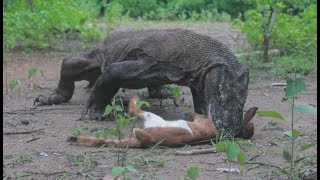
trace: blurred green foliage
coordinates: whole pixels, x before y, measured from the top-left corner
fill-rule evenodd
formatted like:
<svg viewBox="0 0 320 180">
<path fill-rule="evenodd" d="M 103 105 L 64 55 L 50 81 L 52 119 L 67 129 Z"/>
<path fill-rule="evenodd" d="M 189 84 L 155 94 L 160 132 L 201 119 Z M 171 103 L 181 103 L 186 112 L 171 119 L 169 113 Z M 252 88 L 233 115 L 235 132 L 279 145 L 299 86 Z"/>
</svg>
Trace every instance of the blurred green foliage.
<svg viewBox="0 0 320 180">
<path fill-rule="evenodd" d="M 99 34 L 94 27 L 85 26 L 85 24 L 89 18 L 89 13 L 80 9 L 74 1 L 64 0 L 51 0 L 47 1 L 39 0 L 6 0 L 4 3 L 3 23 L 4 27 L 3 29 L 4 41 L 4 45 L 6 49 L 11 49 L 17 46 L 26 47 L 49 47 L 51 42 L 57 39 L 66 39 L 72 37 L 82 38 L 84 40 L 92 40 L 99 38 Z"/>
<path fill-rule="evenodd" d="M 314 60 L 316 56 L 317 38 L 317 16 L 316 1 L 303 1 L 269 0 L 264 1 L 253 1 L 251 2 L 254 8 L 246 11 L 244 16 L 245 22 L 239 19 L 235 20 L 235 25 L 241 28 L 242 32 L 246 35 L 248 42 L 257 49 L 262 49 L 262 45 L 264 34 L 262 26 L 268 22 L 271 11 L 270 10 L 271 6 L 274 10 L 269 27 L 269 30 L 267 35 L 270 39 L 270 49 L 280 49 L 284 51 L 286 55 L 291 55 L 295 54 L 301 56 L 307 55 L 309 58 Z"/>
<path fill-rule="evenodd" d="M 262 1 L 246 0 L 217 0 L 213 1 L 205 0 L 106 0 L 77 0 L 73 1 L 65 0 L 5 0 L 3 3 L 4 16 L 3 20 L 4 48 L 9 50 L 16 47 L 50 47 L 55 40 L 62 40 L 79 39 L 83 42 L 94 42 L 101 39 L 107 32 L 100 32 L 96 26 L 99 21 L 107 24 L 106 28 L 111 29 L 114 24 L 124 19 L 162 20 L 215 21 L 229 21 L 234 20 L 236 26 L 239 27 L 246 36 L 248 41 L 254 49 L 262 49 L 264 35 L 270 38 L 270 49 L 282 49 L 287 57 L 304 57 L 303 62 L 307 61 L 308 66 L 314 66 L 316 59 L 317 27 L 316 29 L 317 10 L 316 12 L 317 0 L 266 0 Z M 262 27 L 267 22 L 270 12 L 270 7 L 273 7 L 275 13 L 272 18 L 272 22 L 269 30 L 265 32 Z M 100 21 L 96 18 L 103 17 Z"/>
</svg>

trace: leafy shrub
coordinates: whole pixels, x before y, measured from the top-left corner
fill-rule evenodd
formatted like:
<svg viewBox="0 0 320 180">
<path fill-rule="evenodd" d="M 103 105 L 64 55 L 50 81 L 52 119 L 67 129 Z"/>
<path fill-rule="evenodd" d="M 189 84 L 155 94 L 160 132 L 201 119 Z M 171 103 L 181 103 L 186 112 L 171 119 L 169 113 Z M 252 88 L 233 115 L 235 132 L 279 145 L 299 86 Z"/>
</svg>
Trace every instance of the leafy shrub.
<svg viewBox="0 0 320 180">
<path fill-rule="evenodd" d="M 142 17 L 147 14 L 150 14 L 151 12 L 155 12 L 158 6 L 158 4 L 156 0 L 120 0 L 111 2 L 112 3 L 118 2 L 120 4 L 124 7 L 124 14 L 128 14 L 130 17 L 135 18 Z"/>
<path fill-rule="evenodd" d="M 248 10 L 253 8 L 253 5 L 247 0 L 216 0 L 211 3 L 209 7 L 210 8 L 214 8 L 219 9 L 219 13 L 223 13 L 224 12 L 229 14 L 233 19 L 236 18 L 244 18 L 244 13 Z"/>
<path fill-rule="evenodd" d="M 173 0 L 169 1 L 159 0 L 116 0 L 118 1 L 113 0 L 108 3 L 107 6 L 111 4 L 121 4 L 123 8 L 122 15 L 127 15 L 132 18 L 143 18 L 149 20 L 195 20 L 230 21 L 231 18 L 230 15 L 225 12 L 220 10 L 218 11 L 215 4 L 204 0 L 193 1 L 191 0 Z M 108 17 L 107 11 L 106 9 L 106 16 Z M 108 10 L 113 11 L 113 8 Z"/>
<path fill-rule="evenodd" d="M 302 12 L 296 15 L 293 14 L 294 9 L 298 7 L 290 8 L 285 5 L 285 0 L 280 1 L 272 0 L 263 3 L 262 1 L 256 1 L 255 8 L 247 11 L 245 14 L 245 20 L 244 22 L 238 19 L 235 21 L 235 25 L 241 28 L 241 29 L 246 36 L 249 42 L 253 47 L 262 48 L 264 40 L 266 37 L 270 39 L 270 48 L 275 48 L 284 50 L 287 55 L 298 54 L 303 54 L 313 58 L 314 59 L 316 52 L 317 33 L 316 22 L 317 15 L 316 8 L 316 4 L 313 4 L 304 8 Z M 267 31 L 263 28 L 270 20 L 270 24 L 268 26 Z M 270 7 L 274 11 L 272 15 L 270 15 L 271 12 Z"/>
<path fill-rule="evenodd" d="M 29 1 L 15 0 L 17 1 L 9 1 L 4 9 L 4 43 L 6 48 L 11 49 L 17 46 L 17 45 L 25 47 L 49 47 L 51 42 L 59 38 L 65 38 L 70 33 L 77 34 L 78 32 L 80 38 L 84 38 L 84 40 L 90 39 L 90 40 L 98 38 L 98 34 L 94 28 L 86 27 L 85 23 L 89 18 L 89 14 L 81 10 L 77 7 L 75 2 L 66 0 L 48 1 L 37 0 Z M 88 35 L 89 32 L 92 36 Z"/>
<path fill-rule="evenodd" d="M 117 2 L 111 2 L 106 5 L 106 12 L 105 14 L 108 19 L 112 21 L 113 21 L 118 18 L 121 17 L 124 11 L 124 6 L 121 4 Z"/>
</svg>

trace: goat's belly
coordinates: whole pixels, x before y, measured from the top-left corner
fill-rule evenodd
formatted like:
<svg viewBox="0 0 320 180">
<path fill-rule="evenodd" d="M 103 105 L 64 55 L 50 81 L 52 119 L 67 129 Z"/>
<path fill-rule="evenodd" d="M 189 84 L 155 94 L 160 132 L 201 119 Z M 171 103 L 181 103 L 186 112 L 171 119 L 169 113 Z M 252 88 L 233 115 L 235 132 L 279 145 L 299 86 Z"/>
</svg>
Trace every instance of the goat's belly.
<svg viewBox="0 0 320 180">
<path fill-rule="evenodd" d="M 187 121 L 183 120 L 178 120 L 174 121 L 166 121 L 165 127 L 171 127 L 182 128 L 188 130 L 190 134 L 193 134 L 191 129 L 187 123 Z"/>
</svg>

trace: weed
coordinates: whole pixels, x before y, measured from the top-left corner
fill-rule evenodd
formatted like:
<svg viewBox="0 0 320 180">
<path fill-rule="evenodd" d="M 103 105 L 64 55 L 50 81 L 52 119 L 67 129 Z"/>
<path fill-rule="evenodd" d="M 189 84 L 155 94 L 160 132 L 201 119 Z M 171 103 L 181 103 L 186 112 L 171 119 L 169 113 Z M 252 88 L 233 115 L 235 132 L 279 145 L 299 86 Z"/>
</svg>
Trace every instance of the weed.
<svg viewBox="0 0 320 180">
<path fill-rule="evenodd" d="M 164 147 L 159 145 L 166 139 L 164 139 L 160 141 L 155 144 L 151 145 L 150 145 L 149 149 L 151 152 L 155 150 L 156 149 Z"/>
<path fill-rule="evenodd" d="M 123 113 L 124 108 L 123 106 L 122 99 L 120 98 L 118 99 L 113 99 L 112 104 L 105 107 L 104 116 L 112 115 L 115 119 L 116 124 L 116 128 L 113 128 L 102 132 L 102 136 L 108 137 L 106 136 L 111 135 L 112 135 L 117 137 L 119 142 L 121 143 L 121 141 L 125 136 L 125 134 L 121 131 L 125 128 L 130 125 L 131 125 L 131 132 L 133 131 L 134 125 L 136 118 L 132 117 L 128 114 L 127 113 Z M 135 169 L 131 166 L 125 165 L 126 163 L 128 148 L 129 143 L 123 152 L 120 155 L 120 150 L 118 146 L 117 153 L 117 164 L 118 166 L 113 167 L 111 173 L 114 178 L 118 178 L 119 176 L 123 176 L 125 180 L 126 178 L 126 173 L 130 172 L 134 173 L 138 173 L 136 169 Z M 150 106 L 150 103 L 145 101 L 140 101 L 136 102 L 136 104 L 139 108 L 140 107 L 144 105 L 148 107 Z M 116 104 L 116 102 L 120 102 L 120 104 Z M 132 134 L 132 133 L 131 133 L 130 138 L 131 140 Z"/>
<path fill-rule="evenodd" d="M 187 173 L 184 178 L 184 180 L 196 180 L 198 177 L 200 172 L 200 168 L 198 166 L 192 165 L 193 166 L 189 166 L 187 169 Z"/>
<path fill-rule="evenodd" d="M 113 166 L 111 173 L 112 177 L 114 177 L 116 179 L 122 175 L 123 177 L 123 179 L 127 179 L 126 177 L 126 173 L 129 172 L 135 173 L 137 174 L 138 172 L 134 167 L 130 166 L 124 166 L 126 167 L 120 166 L 115 166 L 114 168 Z"/>
<path fill-rule="evenodd" d="M 93 176 L 95 168 L 97 165 L 97 160 L 96 155 L 97 154 L 93 153 L 92 154 L 87 152 L 83 154 L 85 155 L 80 155 L 70 156 L 69 158 L 77 168 L 77 174 L 80 175 L 85 178 L 88 177 L 86 178 L 95 179 L 91 176 Z"/>
<path fill-rule="evenodd" d="M 15 88 L 20 86 L 21 84 L 22 83 L 18 80 L 10 80 L 9 85 L 10 90 L 13 91 Z"/>
<path fill-rule="evenodd" d="M 295 98 L 301 91 L 305 89 L 305 83 L 301 78 L 297 78 L 297 74 L 304 71 L 300 68 L 296 68 L 295 66 L 294 70 L 295 70 L 293 79 L 289 78 L 287 81 L 287 84 L 285 88 L 285 96 L 284 100 L 291 100 L 291 127 L 289 131 L 283 133 L 289 138 L 290 142 L 290 148 L 288 149 L 281 145 L 283 147 L 282 151 L 283 157 L 289 165 L 289 167 L 285 168 L 282 172 L 286 174 L 289 179 L 293 179 L 297 178 L 298 173 L 294 170 L 298 170 L 302 168 L 296 167 L 300 165 L 297 161 L 297 157 L 296 153 L 295 148 L 296 141 L 300 134 L 298 130 L 294 128 L 294 111 L 298 112 L 302 112 L 312 114 L 317 114 L 317 111 L 315 107 L 308 105 L 307 106 L 295 105 Z M 273 111 L 256 111 L 260 116 L 271 117 L 276 119 L 285 120 L 280 113 Z M 315 145 L 315 143 L 305 143 L 300 146 L 300 152 L 305 150 Z"/>
<path fill-rule="evenodd" d="M 156 158 L 158 159 L 154 159 L 154 163 L 155 162 L 157 166 L 162 167 L 163 167 L 166 161 L 166 158 Z"/>
<path fill-rule="evenodd" d="M 43 72 L 41 69 L 35 66 L 32 66 L 28 71 L 28 78 L 30 81 L 30 85 L 32 88 L 39 87 L 39 85 L 38 85 L 34 82 L 34 78 L 36 74 L 40 73 L 42 77 L 44 77 Z"/>
<path fill-rule="evenodd" d="M 30 160 L 29 159 L 28 157 L 24 155 L 19 155 L 21 156 L 15 156 L 11 158 L 8 160 L 4 161 L 4 165 L 7 166 L 14 166 L 20 164 L 22 164 Z"/>
<path fill-rule="evenodd" d="M 170 94 L 171 92 L 171 97 L 169 98 L 171 98 L 175 101 L 179 100 L 179 98 L 180 100 L 182 96 L 182 92 L 180 87 L 176 85 L 170 85 L 169 88 Z"/>
<path fill-rule="evenodd" d="M 75 136 L 81 135 L 85 130 L 86 129 L 80 128 L 73 128 L 72 130 L 72 134 Z"/>
<path fill-rule="evenodd" d="M 134 157 L 134 165 L 137 166 L 149 165 L 150 162 L 154 162 L 156 166 L 161 167 L 165 166 L 164 165 L 167 160 L 166 158 L 152 158 L 140 156 L 136 157 Z"/>
<path fill-rule="evenodd" d="M 75 155 L 74 162 L 75 166 L 83 166 L 90 167 L 95 166 L 95 163 L 96 159 L 94 154 L 91 155 L 90 153 L 85 153 L 84 155 L 76 156 Z"/>
</svg>

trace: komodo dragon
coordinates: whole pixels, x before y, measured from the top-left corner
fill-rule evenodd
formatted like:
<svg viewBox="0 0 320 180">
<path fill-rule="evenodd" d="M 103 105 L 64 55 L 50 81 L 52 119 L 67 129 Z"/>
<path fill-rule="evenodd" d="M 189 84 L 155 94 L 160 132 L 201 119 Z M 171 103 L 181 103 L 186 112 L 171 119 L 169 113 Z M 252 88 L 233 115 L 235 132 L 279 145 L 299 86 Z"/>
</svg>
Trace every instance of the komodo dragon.
<svg viewBox="0 0 320 180">
<path fill-rule="evenodd" d="M 192 93 L 195 113 L 203 114 L 211 119 L 218 130 L 226 133 L 237 134 L 240 132 L 241 123 L 243 118 L 243 108 L 247 98 L 249 78 L 249 72 L 247 68 L 238 62 L 236 58 L 229 48 L 219 41 L 205 35 L 198 34 L 192 31 L 181 29 L 151 29 L 147 30 L 114 32 L 107 37 L 103 43 L 89 52 L 71 56 L 63 60 L 59 84 L 55 91 L 48 97 L 40 95 L 34 100 L 42 105 L 51 104 L 58 104 L 70 100 L 74 90 L 74 82 L 81 80 L 88 80 L 93 87 L 82 114 L 82 118 L 90 111 L 90 118 L 102 119 L 104 107 L 111 102 L 111 100 L 120 88 L 138 89 L 146 87 L 158 87 L 167 84 L 174 84 L 190 87 Z"/>
</svg>

